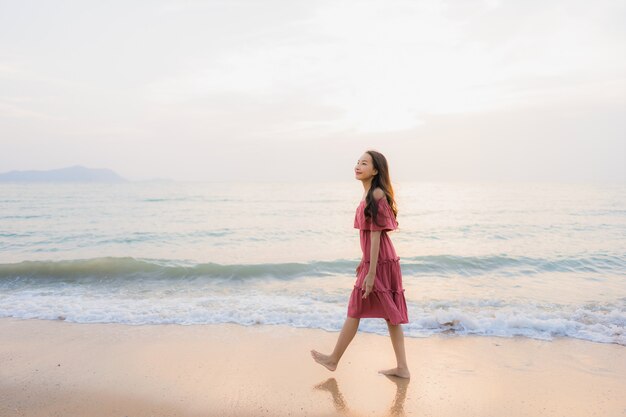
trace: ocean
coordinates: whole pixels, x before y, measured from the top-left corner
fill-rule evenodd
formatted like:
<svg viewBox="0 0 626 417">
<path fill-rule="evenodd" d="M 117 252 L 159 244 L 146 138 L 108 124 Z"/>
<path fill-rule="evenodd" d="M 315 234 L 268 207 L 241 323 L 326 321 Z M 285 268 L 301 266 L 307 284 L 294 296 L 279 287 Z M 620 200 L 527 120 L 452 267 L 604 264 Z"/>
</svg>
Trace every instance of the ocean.
<svg viewBox="0 0 626 417">
<path fill-rule="evenodd" d="M 346 316 L 347 304 L 361 256 L 358 230 L 353 228 L 354 215 L 363 191 L 360 181 L 340 182 L 272 183 L 180 182 L 134 182 L 114 184 L 64 183 L 0 183 L 0 317 L 67 321 L 80 323 L 167 324 L 181 325 L 227 323 L 246 325 L 283 325 L 339 331 Z M 399 229 L 389 234 L 400 260 L 410 323 L 403 325 L 406 337 L 426 337 L 438 333 L 461 337 L 468 334 L 510 337 L 517 335 L 546 340 L 561 336 L 626 346 L 626 183 L 505 183 L 395 182 Z M 361 319 L 360 331 L 388 335 L 384 319 Z"/>
</svg>

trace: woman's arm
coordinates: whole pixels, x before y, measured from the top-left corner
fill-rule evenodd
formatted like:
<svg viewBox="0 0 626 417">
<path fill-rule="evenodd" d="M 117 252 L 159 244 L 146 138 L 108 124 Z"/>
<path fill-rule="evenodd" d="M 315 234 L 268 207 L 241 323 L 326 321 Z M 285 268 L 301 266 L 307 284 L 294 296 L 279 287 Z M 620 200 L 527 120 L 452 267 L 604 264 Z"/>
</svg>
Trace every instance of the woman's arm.
<svg viewBox="0 0 626 417">
<path fill-rule="evenodd" d="M 370 251 L 370 258 L 369 269 L 368 273 L 365 278 L 364 282 L 365 292 L 362 298 L 366 298 L 372 291 L 375 279 L 378 258 L 380 245 L 380 239 L 381 231 L 370 231 L 370 242 L 371 246 Z"/>
<path fill-rule="evenodd" d="M 374 284 L 379 252 L 381 231 L 379 230 L 372 230 L 370 233 L 370 267 L 364 281 L 365 292 L 362 298 L 366 298 L 372 290 Z M 385 198 L 385 193 L 380 187 L 373 190 L 372 194 L 375 200 L 375 204 L 378 204 L 378 202 L 381 198 Z"/>
<path fill-rule="evenodd" d="M 378 255 L 379 255 L 380 241 L 381 231 L 371 231 L 370 234 L 371 241 L 370 256 L 370 268 L 368 272 L 375 273 L 377 265 Z"/>
</svg>

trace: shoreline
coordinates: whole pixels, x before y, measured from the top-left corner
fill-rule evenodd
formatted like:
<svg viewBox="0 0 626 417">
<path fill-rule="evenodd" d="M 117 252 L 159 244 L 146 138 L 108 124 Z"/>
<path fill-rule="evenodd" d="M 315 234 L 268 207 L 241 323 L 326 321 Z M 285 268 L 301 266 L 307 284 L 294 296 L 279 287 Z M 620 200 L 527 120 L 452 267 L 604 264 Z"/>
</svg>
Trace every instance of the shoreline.
<svg viewBox="0 0 626 417">
<path fill-rule="evenodd" d="M 327 353 L 333 349 L 338 332 L 281 325 L 246 326 L 237 324 L 179 325 L 160 324 L 130 325 L 107 323 L 74 323 L 57 320 L 0 318 L 0 416 L 88 415 L 93 416 L 193 416 L 220 415 L 231 416 L 286 415 L 297 416 L 371 415 L 494 416 L 618 416 L 626 414 L 626 401 L 620 393 L 626 391 L 626 349 L 623 345 L 560 337 L 545 341 L 520 336 L 502 337 L 475 335 L 436 335 L 425 337 L 404 337 L 412 380 L 384 376 L 376 372 L 396 365 L 390 339 L 379 334 L 358 332 L 334 373 L 311 360 L 309 349 Z"/>
</svg>

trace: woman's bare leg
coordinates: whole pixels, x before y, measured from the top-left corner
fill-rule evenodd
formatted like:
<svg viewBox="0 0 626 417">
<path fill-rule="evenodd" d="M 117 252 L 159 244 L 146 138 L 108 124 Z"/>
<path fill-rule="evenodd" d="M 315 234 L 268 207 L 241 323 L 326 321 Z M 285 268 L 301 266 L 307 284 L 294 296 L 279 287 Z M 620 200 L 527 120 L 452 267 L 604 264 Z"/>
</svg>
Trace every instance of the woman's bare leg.
<svg viewBox="0 0 626 417">
<path fill-rule="evenodd" d="M 360 318 L 347 317 L 345 321 L 333 352 L 329 355 L 322 354 L 315 350 L 311 350 L 311 354 L 314 360 L 324 366 L 329 370 L 334 371 L 348 346 L 353 339 L 357 331 L 360 322 Z"/>
<path fill-rule="evenodd" d="M 410 374 L 407 363 L 405 350 L 403 329 L 400 324 L 396 325 L 392 325 L 389 320 L 386 320 L 390 335 L 397 362 L 397 366 L 398 367 L 386 370 L 381 370 L 378 372 L 387 375 L 393 375 L 405 378 L 410 378 Z"/>
</svg>

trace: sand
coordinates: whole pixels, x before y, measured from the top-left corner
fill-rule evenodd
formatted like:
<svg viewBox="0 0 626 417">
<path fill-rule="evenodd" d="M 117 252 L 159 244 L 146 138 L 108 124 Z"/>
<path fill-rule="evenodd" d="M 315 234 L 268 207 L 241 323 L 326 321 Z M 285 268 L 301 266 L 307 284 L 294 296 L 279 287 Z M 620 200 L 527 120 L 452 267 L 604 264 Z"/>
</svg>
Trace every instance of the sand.
<svg viewBox="0 0 626 417">
<path fill-rule="evenodd" d="M 378 370 L 396 366 L 389 337 L 359 332 L 334 373 L 313 362 L 309 352 L 313 348 L 327 353 L 333 348 L 338 333 L 282 326 L 198 325 L 159 325 L 81 324 L 58 321 L 1 318 L 0 325 L 0 416 L 7 416 L 169 416 L 396 416 L 520 416 L 609 417 L 626 416 L 626 347 L 565 338 L 543 341 L 521 337 L 505 338 L 474 336 L 439 335 L 426 338 L 406 338 L 407 355 L 412 376 L 409 380 L 377 374 Z"/>
</svg>

